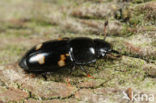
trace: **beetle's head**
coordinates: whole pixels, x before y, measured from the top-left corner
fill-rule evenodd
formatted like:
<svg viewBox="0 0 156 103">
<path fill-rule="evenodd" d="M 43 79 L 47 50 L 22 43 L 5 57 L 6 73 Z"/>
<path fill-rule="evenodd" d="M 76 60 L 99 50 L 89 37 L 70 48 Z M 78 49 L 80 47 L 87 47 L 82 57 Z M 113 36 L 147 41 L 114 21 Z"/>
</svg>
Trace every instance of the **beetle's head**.
<svg viewBox="0 0 156 103">
<path fill-rule="evenodd" d="M 119 54 L 119 52 L 112 49 L 112 45 L 109 43 L 101 39 L 96 39 L 94 40 L 95 44 L 96 56 L 98 58 L 104 58 L 102 57 L 106 56 L 106 54 L 114 53 Z"/>
</svg>

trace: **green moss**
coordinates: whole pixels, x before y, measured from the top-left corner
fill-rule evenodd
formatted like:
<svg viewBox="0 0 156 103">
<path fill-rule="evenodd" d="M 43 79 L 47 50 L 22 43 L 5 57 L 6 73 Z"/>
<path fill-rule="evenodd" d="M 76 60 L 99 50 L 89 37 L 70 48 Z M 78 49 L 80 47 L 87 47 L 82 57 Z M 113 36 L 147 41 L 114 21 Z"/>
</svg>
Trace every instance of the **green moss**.
<svg viewBox="0 0 156 103">
<path fill-rule="evenodd" d="M 3 49 L 0 54 L 0 64 L 5 64 L 12 63 L 15 62 L 13 63 L 17 62 L 17 60 L 21 57 L 19 57 L 21 54 L 24 48 L 20 47 L 16 45 L 9 45 L 4 48 Z"/>
<path fill-rule="evenodd" d="M 151 1 L 153 0 L 133 0 L 133 3 L 142 3 Z"/>
<path fill-rule="evenodd" d="M 144 38 L 149 37 L 152 41 L 150 44 L 148 41 L 146 42 L 135 44 L 134 47 L 138 47 L 145 48 L 150 45 L 153 49 L 155 45 L 156 47 L 156 43 L 154 40 L 154 34 L 149 34 L 155 30 L 155 12 L 149 9 L 145 10 L 141 9 L 144 7 L 144 2 L 150 1 L 152 0 L 134 0 L 133 3 L 127 2 L 131 5 L 125 5 L 128 7 L 124 8 L 123 7 L 122 16 L 119 12 L 118 18 L 114 18 L 113 15 L 109 15 L 109 20 L 118 20 L 121 24 L 123 28 L 121 32 L 120 37 L 108 35 L 106 41 L 110 42 L 114 47 L 114 49 L 119 51 L 121 54 L 128 55 L 118 59 L 113 59 L 108 57 L 102 60 L 98 60 L 94 65 L 96 67 L 89 67 L 85 66 L 86 70 L 96 79 L 88 78 L 85 73 L 78 68 L 70 75 L 68 70 L 70 69 L 68 68 L 60 71 L 56 73 L 47 74 L 47 82 L 59 82 L 67 83 L 66 79 L 70 77 L 70 83 L 79 89 L 78 85 L 83 82 L 83 83 L 95 80 L 98 84 L 97 88 L 103 87 L 114 88 L 126 88 L 130 87 L 133 88 L 137 88 L 147 90 L 155 89 L 156 83 L 153 78 L 148 77 L 143 68 L 146 63 L 143 59 L 148 60 L 152 63 L 156 63 L 156 59 L 154 54 L 144 55 L 141 60 L 140 55 L 133 53 L 132 54 L 126 45 L 126 42 L 132 42 L 132 40 L 139 40 L 139 37 L 136 36 L 140 34 Z M 27 21 L 21 22 L 21 19 L 17 19 L 17 23 L 8 21 L 0 23 L 0 37 L 2 41 L 0 48 L 1 52 L 0 53 L 0 65 L 6 64 L 15 63 L 29 48 L 25 48 L 25 44 L 29 41 L 34 45 L 34 38 L 40 41 L 44 41 L 43 37 L 44 38 L 49 39 L 54 39 L 58 37 L 84 37 L 99 38 L 103 39 L 103 36 L 97 35 L 86 30 L 90 27 L 86 25 L 82 28 L 82 32 L 75 28 L 71 30 L 71 28 L 67 28 L 64 26 L 69 20 L 73 20 L 73 24 L 75 23 L 79 23 L 79 27 L 85 25 L 78 20 L 83 20 L 85 19 L 71 17 L 71 13 L 74 8 L 77 9 L 77 8 L 86 7 L 86 9 L 92 5 L 98 5 L 98 1 L 102 0 L 93 0 L 89 1 L 83 0 L 79 1 L 65 0 L 56 0 L 52 1 L 48 0 L 40 0 L 40 2 L 43 7 L 36 7 L 37 11 L 33 10 L 37 14 L 30 14 Z M 98 22 L 104 22 L 104 18 L 95 16 L 95 15 L 86 14 L 84 18 L 94 22 L 101 26 L 93 28 L 99 31 L 104 27 Z M 36 77 L 39 81 L 38 80 L 38 85 L 42 85 L 42 82 L 45 82 L 44 78 L 40 75 Z M 27 99 L 42 100 L 42 98 L 37 95 L 33 95 L 33 92 L 30 98 L 25 98 Z M 53 21 L 50 16 L 54 16 L 52 15 L 56 13 L 60 14 L 55 16 L 59 17 L 58 21 L 54 17 Z M 22 18 L 27 17 L 27 15 L 23 17 L 15 13 L 16 14 L 12 13 L 16 19 L 17 17 Z M 143 35 L 143 33 L 139 33 L 139 31 L 143 26 L 143 32 L 147 32 L 147 35 Z M 105 94 L 110 96 L 108 98 L 114 97 L 115 93 Z M 24 89 L 19 85 L 17 85 L 17 88 L 22 89 L 28 92 L 25 87 Z M 25 39 L 18 44 L 13 42 L 18 42 L 20 38 Z M 54 7 L 54 10 L 53 8 L 49 10 L 47 8 L 48 5 Z M 11 42 L 9 38 L 16 39 Z M 5 12 L 7 16 L 11 12 Z M 110 1 L 104 0 L 104 2 L 112 2 Z M 69 23 L 69 26 L 72 26 L 72 23 Z M 137 32 L 133 31 L 133 27 Z M 76 99 L 73 96 L 72 99 Z M 30 9 L 31 11 L 34 9 Z M 32 44 L 28 44 L 29 46 Z M 43 98 L 46 100 L 47 98 Z M 111 3 L 114 4 L 114 2 Z"/>
<path fill-rule="evenodd" d="M 133 32 L 129 30 L 130 26 L 127 24 L 123 24 L 123 28 L 121 32 L 121 35 L 125 37 L 127 37 L 133 34 Z"/>
<path fill-rule="evenodd" d="M 156 47 L 156 40 L 152 42 L 151 41 L 151 45 Z"/>
<path fill-rule="evenodd" d="M 148 4 L 147 2 L 146 4 L 142 4 L 135 6 L 132 5 L 132 15 L 130 19 L 130 23 L 133 24 L 144 25 L 155 24 L 156 22 L 156 14 L 154 10 L 147 6 Z"/>
<path fill-rule="evenodd" d="M 140 59 L 136 59 L 127 57 L 123 57 L 122 60 L 118 61 L 119 60 L 115 60 L 113 64 L 113 62 L 106 62 L 104 65 L 105 71 L 109 71 L 108 70 L 111 72 L 106 72 L 105 76 L 106 74 L 111 75 L 111 79 L 105 84 L 104 85 L 104 86 L 109 87 L 116 87 L 118 85 L 123 86 L 127 86 L 125 85 L 131 84 L 140 85 L 140 83 L 144 80 L 145 74 L 145 73 L 142 69 L 142 67 L 145 63 L 146 62 Z"/>
<path fill-rule="evenodd" d="M 143 22 L 144 20 L 144 14 L 139 14 L 141 15 L 135 14 L 137 15 L 134 15 L 130 18 L 129 23 L 132 25 L 139 25 L 145 23 Z"/>
</svg>

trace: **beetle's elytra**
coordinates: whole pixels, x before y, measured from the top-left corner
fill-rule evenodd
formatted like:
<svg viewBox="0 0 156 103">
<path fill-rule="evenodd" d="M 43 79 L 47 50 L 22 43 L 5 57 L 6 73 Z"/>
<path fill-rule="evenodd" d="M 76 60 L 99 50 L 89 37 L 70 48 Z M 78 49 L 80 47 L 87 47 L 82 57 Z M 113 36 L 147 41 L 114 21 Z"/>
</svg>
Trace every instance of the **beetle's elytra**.
<svg viewBox="0 0 156 103">
<path fill-rule="evenodd" d="M 47 41 L 36 46 L 35 46 L 25 54 L 25 55 L 21 60 L 19 63 L 20 67 L 21 67 L 25 70 L 31 72 L 54 72 L 62 68 L 69 66 L 80 66 L 83 71 L 86 71 L 81 67 L 84 65 L 90 64 L 91 63 L 96 62 L 97 59 L 101 59 L 105 57 L 105 55 L 109 53 L 114 52 L 119 53 L 116 51 L 112 50 L 111 45 L 105 41 L 101 39 L 93 39 L 85 37 L 76 37 L 78 38 L 69 39 L 71 38 L 66 38 L 57 40 Z"/>
</svg>

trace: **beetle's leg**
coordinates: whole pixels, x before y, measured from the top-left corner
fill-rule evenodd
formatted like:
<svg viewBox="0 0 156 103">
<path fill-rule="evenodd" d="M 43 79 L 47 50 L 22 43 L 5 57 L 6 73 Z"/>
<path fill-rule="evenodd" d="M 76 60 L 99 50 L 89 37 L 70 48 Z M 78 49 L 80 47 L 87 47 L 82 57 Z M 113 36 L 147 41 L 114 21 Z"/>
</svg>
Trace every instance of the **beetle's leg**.
<svg viewBox="0 0 156 103">
<path fill-rule="evenodd" d="M 111 50 L 110 53 L 120 54 L 121 55 L 119 52 L 115 50 Z"/>
<path fill-rule="evenodd" d="M 47 73 L 46 71 L 45 73 L 43 73 L 41 74 L 43 78 L 47 81 L 47 75 L 46 77 Z"/>
<path fill-rule="evenodd" d="M 95 65 L 88 64 L 85 66 L 91 67 L 95 67 Z"/>
<path fill-rule="evenodd" d="M 122 53 L 121 55 L 118 51 L 114 50 L 111 50 L 106 53 L 107 56 L 113 58 L 111 59 L 116 59 L 122 57 Z M 117 55 L 112 55 L 114 54 L 116 54 Z M 113 54 L 112 54 L 112 53 L 113 53 Z"/>
<path fill-rule="evenodd" d="M 96 66 L 94 65 L 85 65 L 92 68 L 95 68 L 96 72 L 98 72 L 98 70 Z M 95 64 L 95 63 L 94 62 L 94 64 Z"/>
<path fill-rule="evenodd" d="M 70 79 L 69 76 L 66 78 L 67 85 L 71 87 Z M 69 74 L 72 75 L 72 73 L 75 69 L 76 66 L 74 65 L 70 70 Z"/>
<path fill-rule="evenodd" d="M 89 73 L 80 65 L 80 69 L 87 74 Z"/>
<path fill-rule="evenodd" d="M 112 58 L 115 59 L 120 58 L 122 56 L 119 52 L 115 50 L 112 50 L 110 51 L 106 54 L 107 56 Z M 112 53 L 116 54 L 118 55 L 113 55 Z"/>
<path fill-rule="evenodd" d="M 73 71 L 74 71 L 76 66 L 74 65 L 70 70 L 69 74 L 71 75 Z"/>
<path fill-rule="evenodd" d="M 112 54 L 106 54 L 107 56 L 108 57 L 112 59 L 120 59 L 121 56 L 116 56 Z"/>
<path fill-rule="evenodd" d="M 32 73 L 29 71 L 25 71 L 24 69 L 24 73 L 25 73 L 27 77 L 29 75 L 33 78 L 35 78 L 37 75 L 38 74 Z"/>
<path fill-rule="evenodd" d="M 95 78 L 91 76 L 80 64 L 80 69 L 87 74 L 88 77 L 93 78 Z"/>
<path fill-rule="evenodd" d="M 96 72 L 98 72 L 98 70 L 97 70 L 95 65 L 91 65 L 89 64 L 85 66 L 93 68 L 95 68 Z"/>
</svg>

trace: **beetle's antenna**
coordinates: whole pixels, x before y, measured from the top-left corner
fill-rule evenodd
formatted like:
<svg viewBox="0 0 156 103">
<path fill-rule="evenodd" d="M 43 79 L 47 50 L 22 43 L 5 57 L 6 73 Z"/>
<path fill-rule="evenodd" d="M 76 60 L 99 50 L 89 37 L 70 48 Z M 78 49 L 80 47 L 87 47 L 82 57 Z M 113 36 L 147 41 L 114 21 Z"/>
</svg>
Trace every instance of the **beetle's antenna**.
<svg viewBox="0 0 156 103">
<path fill-rule="evenodd" d="M 104 24 L 104 41 L 106 38 L 106 34 L 107 36 L 106 29 L 106 28 L 108 24 L 108 19 Z"/>
<path fill-rule="evenodd" d="M 121 54 L 119 52 L 115 50 L 111 50 L 112 53 Z"/>
<path fill-rule="evenodd" d="M 114 53 L 118 55 L 116 56 L 114 57 L 121 57 L 122 55 L 122 54 L 115 50 L 111 50 L 111 53 Z"/>
<path fill-rule="evenodd" d="M 108 51 L 106 55 L 113 58 L 117 58 L 120 57 L 118 58 L 122 57 L 122 54 L 115 50 L 111 49 L 112 50 Z M 113 53 L 117 55 L 115 55 L 111 54 Z"/>
</svg>

